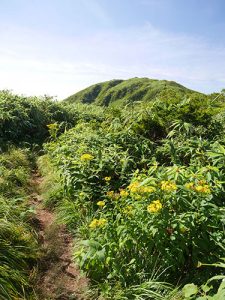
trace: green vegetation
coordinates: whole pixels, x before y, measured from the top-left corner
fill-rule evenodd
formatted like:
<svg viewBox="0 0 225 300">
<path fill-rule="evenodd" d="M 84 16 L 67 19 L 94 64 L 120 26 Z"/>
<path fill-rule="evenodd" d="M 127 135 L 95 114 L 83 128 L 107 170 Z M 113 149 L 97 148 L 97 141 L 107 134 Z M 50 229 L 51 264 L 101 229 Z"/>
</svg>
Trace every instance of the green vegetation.
<svg viewBox="0 0 225 300">
<path fill-rule="evenodd" d="M 72 114 L 70 113 L 60 105 L 48 98 L 26 97 L 14 95 L 8 91 L 0 91 L 0 144 L 1 148 L 5 146 L 5 144 L 10 142 L 15 144 L 34 143 L 41 144 L 48 136 L 48 130 L 47 125 L 51 123 L 58 122 L 62 124 L 62 131 L 66 125 L 74 123 Z"/>
<path fill-rule="evenodd" d="M 13 148 L 1 155 L 0 160 L 0 250 L 0 298 L 5 300 L 18 299 L 32 299 L 32 289 L 30 284 L 31 270 L 34 266 L 37 258 L 37 244 L 34 233 L 28 223 L 29 220 L 33 213 L 32 208 L 29 207 L 27 201 L 28 183 L 30 175 L 30 163 L 28 158 L 29 154 L 27 150 L 21 150 Z"/>
<path fill-rule="evenodd" d="M 177 83 L 172 81 L 160 80 L 156 80 L 145 78 L 133 78 L 128 80 L 113 80 L 93 85 L 71 96 L 64 100 L 67 103 L 73 104 L 76 103 L 82 103 L 102 105 L 105 106 L 112 105 L 116 106 L 130 104 L 137 101 L 145 101 L 147 102 L 152 101 L 158 98 L 172 97 L 180 100 L 184 96 L 188 96 L 196 92 L 192 91 Z"/>
<path fill-rule="evenodd" d="M 156 299 L 178 300 L 222 299 L 224 294 L 224 278 L 225 220 L 224 216 L 225 148 L 225 98 L 223 94 L 206 95 L 189 90 L 173 82 L 134 78 L 126 81 L 116 80 L 96 85 L 78 93 L 59 104 L 49 99 L 23 98 L 2 92 L 15 100 L 9 118 L 2 112 L 3 124 L 1 133 L 3 141 L 17 144 L 19 138 L 24 137 L 23 142 L 43 143 L 45 154 L 37 160 L 44 178 L 43 185 L 45 205 L 57 212 L 59 222 L 66 224 L 77 240 L 74 255 L 81 268 L 87 273 L 96 292 L 93 299 Z M 26 195 L 25 187 L 29 176 L 27 160 L 20 155 L 24 150 L 13 150 L 2 155 L 2 173 L 0 189 L 4 202 L 1 206 L 8 205 L 7 221 L 11 224 L 17 214 L 26 229 L 27 208 L 23 201 L 16 202 L 12 199 Z M 28 113 L 34 104 L 42 122 L 34 137 L 24 124 L 40 124 Z M 23 111 L 27 104 L 29 109 L 16 124 L 19 110 Z M 35 249 L 35 241 L 29 241 L 29 253 Z M 32 254 L 26 254 L 29 262 L 33 260 Z M 18 160 L 11 158 L 18 151 Z M 18 292 L 22 284 L 17 280 Z M 13 167 L 6 165 L 12 160 Z M 17 208 L 12 211 L 12 205 Z"/>
</svg>

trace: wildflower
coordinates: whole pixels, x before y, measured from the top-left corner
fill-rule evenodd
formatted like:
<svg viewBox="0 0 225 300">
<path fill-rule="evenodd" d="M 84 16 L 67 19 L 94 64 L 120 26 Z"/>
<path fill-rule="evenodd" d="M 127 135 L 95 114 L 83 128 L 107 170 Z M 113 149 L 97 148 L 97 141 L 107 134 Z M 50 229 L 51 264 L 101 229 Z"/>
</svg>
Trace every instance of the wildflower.
<svg viewBox="0 0 225 300">
<path fill-rule="evenodd" d="M 82 155 L 81 154 L 80 160 L 85 161 L 89 161 L 93 159 L 94 157 L 90 154 L 86 153 Z"/>
<path fill-rule="evenodd" d="M 99 207 L 104 207 L 105 206 L 105 202 L 103 201 L 98 201 L 97 204 Z"/>
<path fill-rule="evenodd" d="M 120 192 L 120 196 L 123 197 L 127 197 L 129 195 L 128 191 L 127 191 L 123 189 L 121 189 Z"/>
<path fill-rule="evenodd" d="M 90 228 L 93 229 L 97 227 L 98 225 L 98 219 L 93 219 L 91 223 L 89 225 Z"/>
<path fill-rule="evenodd" d="M 138 181 L 133 181 L 128 187 L 128 188 L 132 194 L 133 197 L 137 200 L 142 199 L 144 197 L 149 196 L 147 195 L 156 191 L 155 187 L 149 186 L 140 186 L 140 182 Z"/>
<path fill-rule="evenodd" d="M 161 184 L 161 189 L 165 191 L 170 192 L 175 191 L 177 188 L 177 186 L 174 182 L 170 181 L 162 181 Z"/>
<path fill-rule="evenodd" d="M 201 193 L 210 194 L 211 192 L 209 185 L 199 185 L 195 187 L 195 189 L 196 191 Z"/>
<path fill-rule="evenodd" d="M 137 192 L 138 190 L 138 188 L 140 184 L 137 180 L 136 182 L 131 183 L 128 187 L 129 190 L 133 193 Z"/>
<path fill-rule="evenodd" d="M 111 178 L 110 176 L 106 177 L 103 179 L 107 182 L 108 182 L 112 179 Z"/>
<path fill-rule="evenodd" d="M 114 191 L 108 191 L 107 194 L 108 197 L 111 198 L 113 197 L 114 193 Z"/>
<path fill-rule="evenodd" d="M 203 186 L 199 185 L 195 187 L 195 191 L 200 192 L 202 192 Z"/>
<path fill-rule="evenodd" d="M 150 204 L 147 206 L 147 211 L 150 213 L 156 213 L 162 209 L 162 205 L 160 201 L 161 200 L 156 200 L 154 201 Z"/>
<path fill-rule="evenodd" d="M 107 220 L 103 218 L 100 218 L 98 221 L 98 226 L 100 227 L 104 227 L 107 222 Z"/>
<path fill-rule="evenodd" d="M 155 192 L 157 190 L 155 188 L 150 186 L 146 186 L 146 187 L 143 186 L 139 188 L 139 193 L 142 194 L 147 194 Z"/>
<path fill-rule="evenodd" d="M 99 218 L 101 219 L 93 219 L 91 223 L 90 222 L 89 227 L 92 229 L 96 229 L 94 228 L 100 227 L 100 228 L 104 227 L 107 222 L 107 220 L 103 218 Z"/>
<path fill-rule="evenodd" d="M 195 186 L 193 182 L 192 182 L 185 184 L 185 187 L 189 189 L 191 189 L 197 192 L 202 193 L 209 194 L 211 193 L 210 186 L 206 184 L 206 181 L 204 180 L 200 180 L 199 182 L 198 180 L 198 185 Z"/>
</svg>

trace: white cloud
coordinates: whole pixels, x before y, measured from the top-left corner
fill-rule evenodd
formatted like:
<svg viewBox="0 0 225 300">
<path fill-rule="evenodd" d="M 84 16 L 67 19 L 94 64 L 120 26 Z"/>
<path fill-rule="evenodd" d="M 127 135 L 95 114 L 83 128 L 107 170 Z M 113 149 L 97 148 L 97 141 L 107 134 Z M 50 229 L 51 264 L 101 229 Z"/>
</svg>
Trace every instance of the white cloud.
<svg viewBox="0 0 225 300">
<path fill-rule="evenodd" d="M 11 89 L 18 93 L 37 95 L 44 94 L 56 95 L 61 99 L 91 84 L 115 78 L 145 77 L 174 80 L 191 88 L 205 92 L 218 91 L 224 87 L 225 69 L 225 48 L 216 45 L 212 45 L 198 37 L 184 36 L 163 32 L 147 23 L 144 27 L 140 28 L 121 29 L 120 31 L 102 32 L 92 36 L 74 36 L 67 38 L 60 36 L 50 36 L 46 33 L 36 32 L 21 28 L 8 28 L 0 32 L 1 45 L 0 54 L 0 89 L 6 88 Z"/>
</svg>

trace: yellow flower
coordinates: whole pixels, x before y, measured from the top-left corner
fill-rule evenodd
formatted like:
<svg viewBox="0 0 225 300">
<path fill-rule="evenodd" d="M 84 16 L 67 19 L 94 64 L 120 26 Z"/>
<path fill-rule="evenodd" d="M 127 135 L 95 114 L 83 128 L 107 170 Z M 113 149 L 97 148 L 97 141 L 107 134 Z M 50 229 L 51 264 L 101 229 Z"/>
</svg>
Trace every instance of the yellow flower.
<svg viewBox="0 0 225 300">
<path fill-rule="evenodd" d="M 81 154 L 80 160 L 84 161 L 88 161 L 93 159 L 94 157 L 90 154 L 86 153 L 82 155 Z"/>
<path fill-rule="evenodd" d="M 212 193 L 211 192 L 209 185 L 204 185 L 204 187 L 203 192 L 208 194 Z"/>
<path fill-rule="evenodd" d="M 209 185 L 199 185 L 195 187 L 195 190 L 198 192 L 203 193 L 210 194 L 211 192 Z"/>
<path fill-rule="evenodd" d="M 104 178 L 104 179 L 106 182 L 111 180 L 111 177 L 109 176 L 107 177 Z"/>
<path fill-rule="evenodd" d="M 100 227 L 100 228 L 104 227 L 107 222 L 107 220 L 103 218 L 99 218 L 101 219 L 93 219 L 91 223 L 90 222 L 89 227 L 92 229 L 96 229 L 94 228 Z"/>
<path fill-rule="evenodd" d="M 153 187 L 149 186 L 143 187 L 145 186 L 141 186 L 139 189 L 139 193 L 142 194 L 147 194 L 155 192 L 157 190 Z"/>
<path fill-rule="evenodd" d="M 147 211 L 150 213 L 156 213 L 162 209 L 162 205 L 160 201 L 161 200 L 156 200 L 154 201 L 150 204 L 147 206 Z"/>
<path fill-rule="evenodd" d="M 105 206 L 105 202 L 103 201 L 98 201 L 97 204 L 99 207 L 104 207 Z"/>
<path fill-rule="evenodd" d="M 195 190 L 198 192 L 202 192 L 203 186 L 199 185 L 195 187 Z"/>
<path fill-rule="evenodd" d="M 129 195 L 128 191 L 127 191 L 123 189 L 121 189 L 120 192 L 120 196 L 123 197 L 127 197 Z"/>
<path fill-rule="evenodd" d="M 100 227 L 104 227 L 107 222 L 107 220 L 103 218 L 100 218 L 98 221 L 98 226 Z"/>
<path fill-rule="evenodd" d="M 114 191 L 108 191 L 107 194 L 108 197 L 111 198 L 113 197 L 114 193 Z"/>
<path fill-rule="evenodd" d="M 161 184 L 161 189 L 165 191 L 171 192 L 177 190 L 177 186 L 174 182 L 170 181 L 162 181 Z"/>
<path fill-rule="evenodd" d="M 98 219 L 93 219 L 91 223 L 89 225 L 90 228 L 93 229 L 97 227 L 98 225 Z"/>
<path fill-rule="evenodd" d="M 137 180 L 136 182 L 131 183 L 128 187 L 129 190 L 133 193 L 137 192 L 138 190 L 138 188 L 140 184 Z"/>
</svg>

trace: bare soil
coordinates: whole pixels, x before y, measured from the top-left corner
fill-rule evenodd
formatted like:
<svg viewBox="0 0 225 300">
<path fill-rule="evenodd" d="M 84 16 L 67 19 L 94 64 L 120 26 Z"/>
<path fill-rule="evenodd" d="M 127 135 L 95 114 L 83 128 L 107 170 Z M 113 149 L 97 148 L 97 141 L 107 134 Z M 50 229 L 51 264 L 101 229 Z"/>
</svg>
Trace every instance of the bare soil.
<svg viewBox="0 0 225 300">
<path fill-rule="evenodd" d="M 57 224 L 55 213 L 43 207 L 43 200 L 39 193 L 39 186 L 42 180 L 42 179 L 38 173 L 34 173 L 31 182 L 31 184 L 33 191 L 30 197 L 30 203 L 36 210 L 35 216 L 31 221 L 37 232 L 41 251 L 41 257 L 38 263 L 37 278 L 35 286 L 36 293 L 40 299 L 50 300 L 51 299 L 66 300 L 68 299 L 87 300 L 88 280 L 74 263 L 72 258 L 73 248 L 73 239 L 70 233 L 67 231 L 65 226 Z"/>
</svg>

